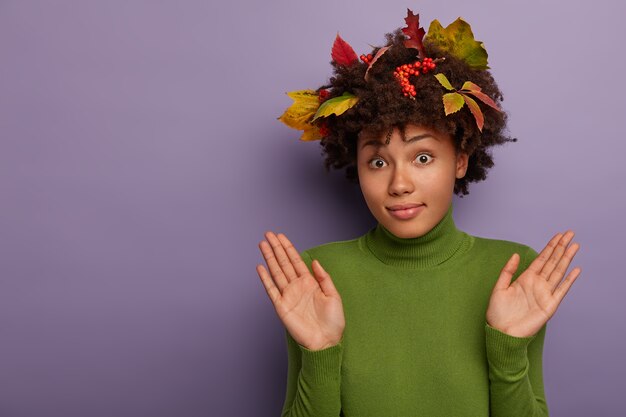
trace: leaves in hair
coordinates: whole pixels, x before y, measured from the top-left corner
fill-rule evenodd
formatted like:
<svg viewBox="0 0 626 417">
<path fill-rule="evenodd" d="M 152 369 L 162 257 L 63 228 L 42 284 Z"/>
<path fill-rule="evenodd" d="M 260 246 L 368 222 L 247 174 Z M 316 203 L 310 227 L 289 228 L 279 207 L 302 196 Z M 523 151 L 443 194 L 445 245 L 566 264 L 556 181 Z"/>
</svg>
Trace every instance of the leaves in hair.
<svg viewBox="0 0 626 417">
<path fill-rule="evenodd" d="M 292 104 L 278 119 L 289 127 L 304 131 L 300 139 L 304 141 L 316 140 L 321 138 L 318 127 L 310 123 L 312 117 L 314 116 L 320 105 L 318 91 L 308 89 L 289 92 L 285 93 L 295 101 Z"/>
<path fill-rule="evenodd" d="M 410 9 L 407 8 L 407 17 L 404 19 L 408 27 L 402 28 L 402 32 L 410 38 L 404 41 L 404 46 L 407 48 L 413 48 L 418 50 L 419 54 L 417 59 L 422 59 L 426 56 L 425 54 L 424 47 L 422 42 L 425 32 L 424 28 L 419 26 L 419 14 L 415 15 L 413 13 Z"/>
<path fill-rule="evenodd" d="M 491 98 L 482 92 L 479 86 L 467 80 L 463 85 L 461 91 L 473 95 L 484 103 L 488 105 L 498 111 L 502 111 Z"/>
<path fill-rule="evenodd" d="M 335 97 L 327 100 L 322 103 L 319 107 L 312 120 L 313 121 L 321 117 L 325 117 L 331 115 L 331 114 L 340 115 L 355 105 L 358 101 L 358 97 L 348 92 L 344 92 L 341 96 Z"/>
<path fill-rule="evenodd" d="M 471 94 L 486 104 L 498 111 L 502 111 L 492 99 L 481 91 L 481 87 L 469 81 L 465 82 L 461 89 L 455 91 L 455 89 L 447 78 L 443 73 L 434 74 L 441 85 L 448 90 L 455 92 L 443 94 L 443 101 L 445 116 L 459 111 L 466 103 L 476 121 L 479 131 L 481 131 L 484 124 L 484 116 L 477 102 L 467 94 Z"/>
<path fill-rule="evenodd" d="M 456 112 L 462 108 L 465 102 L 462 95 L 458 93 L 454 92 L 452 93 L 447 93 L 443 95 L 443 101 L 445 114 L 448 115 Z"/>
<path fill-rule="evenodd" d="M 349 44 L 339 36 L 338 32 L 332 47 L 331 56 L 334 62 L 341 65 L 348 66 L 358 61 L 357 54 Z"/>
<path fill-rule="evenodd" d="M 470 25 L 460 17 L 443 29 L 439 21 L 436 19 L 431 22 L 428 32 L 424 39 L 424 43 L 433 44 L 444 52 L 447 52 L 454 56 L 463 60 L 473 69 L 480 70 L 489 69 L 487 62 L 487 53 L 483 43 L 475 40 Z"/>
</svg>

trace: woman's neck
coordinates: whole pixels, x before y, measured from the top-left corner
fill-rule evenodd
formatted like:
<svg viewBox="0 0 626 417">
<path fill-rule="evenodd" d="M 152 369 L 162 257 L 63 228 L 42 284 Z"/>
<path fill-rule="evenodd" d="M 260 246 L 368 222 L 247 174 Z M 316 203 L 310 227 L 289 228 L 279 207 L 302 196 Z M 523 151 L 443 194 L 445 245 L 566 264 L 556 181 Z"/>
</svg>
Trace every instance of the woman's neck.
<svg viewBox="0 0 626 417">
<path fill-rule="evenodd" d="M 364 237 L 366 245 L 375 257 L 385 264 L 410 269 L 421 269 L 435 267 L 449 261 L 457 255 L 465 251 L 470 244 L 470 236 L 456 228 L 453 217 L 453 205 L 451 204 L 445 215 L 432 229 L 422 236 L 411 238 L 401 238 L 394 235 L 380 223 L 368 232 Z"/>
</svg>

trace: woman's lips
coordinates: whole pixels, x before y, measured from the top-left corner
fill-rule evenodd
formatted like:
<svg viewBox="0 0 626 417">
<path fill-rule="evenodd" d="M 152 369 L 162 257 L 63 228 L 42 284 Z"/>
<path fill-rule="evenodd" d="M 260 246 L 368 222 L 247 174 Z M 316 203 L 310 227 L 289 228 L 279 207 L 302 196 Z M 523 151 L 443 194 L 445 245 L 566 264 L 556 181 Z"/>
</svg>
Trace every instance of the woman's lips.
<svg viewBox="0 0 626 417">
<path fill-rule="evenodd" d="M 422 211 L 425 206 L 422 204 L 420 205 L 410 204 L 408 205 L 401 205 L 389 207 L 387 208 L 390 214 L 395 217 L 402 220 L 410 219 L 416 216 Z"/>
</svg>

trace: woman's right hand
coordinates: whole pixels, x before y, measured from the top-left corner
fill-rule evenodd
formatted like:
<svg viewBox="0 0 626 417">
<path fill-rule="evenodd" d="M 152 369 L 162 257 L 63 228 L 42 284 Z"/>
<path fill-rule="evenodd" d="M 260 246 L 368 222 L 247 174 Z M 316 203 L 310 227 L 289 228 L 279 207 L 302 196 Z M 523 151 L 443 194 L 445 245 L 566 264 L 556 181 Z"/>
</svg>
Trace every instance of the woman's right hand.
<svg viewBox="0 0 626 417">
<path fill-rule="evenodd" d="M 260 241 L 259 246 L 271 275 L 263 265 L 258 264 L 256 270 L 279 317 L 290 334 L 297 343 L 310 350 L 320 350 L 338 344 L 341 340 L 345 326 L 345 320 L 341 298 L 334 285 L 330 276 L 316 259 L 312 261 L 313 277 L 297 251 L 284 234 L 280 233 L 276 235 L 268 230 L 265 234 L 266 240 Z"/>
</svg>

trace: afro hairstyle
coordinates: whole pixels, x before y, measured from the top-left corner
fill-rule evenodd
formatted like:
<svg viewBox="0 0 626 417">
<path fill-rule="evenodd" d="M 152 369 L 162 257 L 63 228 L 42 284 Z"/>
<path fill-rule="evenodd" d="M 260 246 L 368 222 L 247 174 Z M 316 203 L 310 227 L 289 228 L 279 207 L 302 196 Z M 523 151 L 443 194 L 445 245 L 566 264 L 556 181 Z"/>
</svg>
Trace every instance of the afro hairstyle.
<svg viewBox="0 0 626 417">
<path fill-rule="evenodd" d="M 332 61 L 333 75 L 328 84 L 317 89 L 330 91 L 326 99 L 340 96 L 346 91 L 360 98 L 357 104 L 338 116 L 334 115 L 324 118 L 325 133 L 320 142 L 326 170 L 345 168 L 345 176 L 350 182 L 359 183 L 356 165 L 357 153 L 356 146 L 359 133 L 363 130 L 379 135 L 397 128 L 403 132 L 407 124 L 422 125 L 450 135 L 454 140 L 456 152 L 466 152 L 469 156 L 467 174 L 455 182 L 454 192 L 461 197 L 469 193 L 468 186 L 470 182 L 478 182 L 486 179 L 488 170 L 495 165 L 489 147 L 518 140 L 505 135 L 507 114 L 485 105 L 480 105 L 485 118 L 482 132 L 478 129 L 475 118 L 466 106 L 446 117 L 442 100 L 443 93 L 447 93 L 432 72 L 410 77 L 416 91 L 415 100 L 405 96 L 399 83 L 394 76 L 395 67 L 415 62 L 417 50 L 405 47 L 404 42 L 406 38 L 400 27 L 393 32 L 385 34 L 387 49 L 371 67 L 365 80 L 368 64 L 360 61 L 353 65 L 345 66 Z M 425 56 L 444 59 L 437 60 L 435 72 L 444 74 L 455 88 L 459 88 L 466 80 L 475 83 L 497 104 L 502 101 L 503 96 L 490 72 L 485 69 L 473 69 L 464 61 L 440 50 L 434 45 L 424 42 Z M 376 54 L 380 48 L 372 49 L 372 54 Z"/>
</svg>

